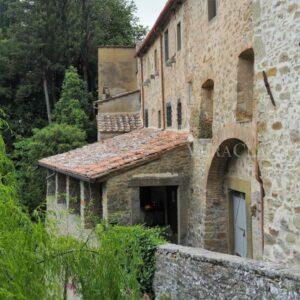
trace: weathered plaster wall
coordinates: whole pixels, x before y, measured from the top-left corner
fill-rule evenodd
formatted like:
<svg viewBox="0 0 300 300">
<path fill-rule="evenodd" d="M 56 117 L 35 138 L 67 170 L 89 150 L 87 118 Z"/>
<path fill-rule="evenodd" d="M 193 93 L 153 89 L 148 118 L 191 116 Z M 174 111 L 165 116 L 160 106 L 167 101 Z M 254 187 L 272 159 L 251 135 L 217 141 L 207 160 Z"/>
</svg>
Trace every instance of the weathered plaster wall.
<svg viewBox="0 0 300 300">
<path fill-rule="evenodd" d="M 118 97 L 116 97 L 112 99 L 100 101 L 98 103 L 98 111 L 101 113 L 115 113 L 120 112 L 124 113 L 129 112 L 139 112 L 140 110 L 140 95 L 139 91 L 134 91 L 136 92 L 127 93 Z"/>
<path fill-rule="evenodd" d="M 258 154 L 266 196 L 265 197 L 265 216 L 264 220 L 265 240 L 264 258 L 269 260 L 287 262 L 300 264 L 300 167 L 300 156 L 299 152 L 300 138 L 300 75 L 300 49 L 299 45 L 300 25 L 300 4 L 298 0 L 270 1 L 257 0 L 253 2 L 254 32 L 254 48 L 256 56 L 255 66 L 256 72 L 256 93 L 258 100 L 258 137 L 259 141 Z M 266 71 L 276 105 L 276 108 L 272 104 L 263 82 L 262 71 Z"/>
<path fill-rule="evenodd" d="M 110 96 L 114 96 L 121 93 L 133 91 L 137 90 L 136 69 L 135 48 L 117 47 L 107 47 L 105 48 L 99 48 L 98 53 L 98 69 L 99 91 L 99 98 L 101 99 L 105 96 L 103 96 L 104 87 L 108 88 Z"/>
<path fill-rule="evenodd" d="M 300 270 L 295 268 L 285 269 L 282 265 L 261 263 L 236 257 L 204 250 L 173 245 L 165 245 L 159 248 L 156 258 L 156 270 L 154 282 L 154 288 L 157 299 L 170 299 L 174 300 L 187 299 L 191 300 L 196 299 L 275 299 L 295 300 L 300 298 Z"/>
<path fill-rule="evenodd" d="M 165 154 L 158 159 L 136 168 L 115 176 L 107 180 L 105 185 L 103 197 L 104 215 L 107 219 L 113 220 L 117 220 L 125 224 L 133 224 L 135 218 L 132 214 L 132 207 L 139 205 L 139 189 L 134 187 L 130 187 L 130 181 L 134 176 L 142 174 L 158 174 L 163 173 L 178 174 L 182 179 L 179 185 L 178 197 L 180 204 L 181 216 L 180 214 L 182 232 L 181 237 L 181 242 L 185 244 L 187 221 L 187 216 L 186 212 L 189 206 L 190 190 L 190 172 L 191 168 L 190 163 L 190 152 L 187 146 L 183 148 L 174 150 Z"/>
</svg>

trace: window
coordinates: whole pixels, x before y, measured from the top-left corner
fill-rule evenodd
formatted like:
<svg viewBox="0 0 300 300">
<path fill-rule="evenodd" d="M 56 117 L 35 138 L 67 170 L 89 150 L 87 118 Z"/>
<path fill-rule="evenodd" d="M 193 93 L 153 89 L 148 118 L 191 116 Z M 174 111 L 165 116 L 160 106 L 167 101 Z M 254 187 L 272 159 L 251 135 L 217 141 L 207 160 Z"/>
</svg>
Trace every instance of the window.
<svg viewBox="0 0 300 300">
<path fill-rule="evenodd" d="M 213 19 L 217 14 L 217 5 L 216 0 L 208 0 L 208 19 L 209 21 Z"/>
<path fill-rule="evenodd" d="M 158 114 L 158 128 L 161 128 L 162 127 L 161 120 L 161 112 L 159 109 Z"/>
<path fill-rule="evenodd" d="M 151 67 L 150 58 L 148 55 L 147 62 L 147 72 L 148 76 L 146 77 L 150 78 L 151 72 Z"/>
<path fill-rule="evenodd" d="M 164 34 L 164 38 L 165 52 L 165 61 L 166 63 L 169 59 L 169 34 L 167 29 Z"/>
<path fill-rule="evenodd" d="M 172 108 L 171 103 L 168 103 L 166 109 L 167 125 L 167 127 L 172 127 Z"/>
<path fill-rule="evenodd" d="M 213 116 L 213 102 L 214 84 L 213 80 L 209 79 L 202 85 L 202 96 L 200 110 L 200 115 L 199 134 L 199 138 L 208 139 L 212 138 L 213 132 L 212 134 Z"/>
<path fill-rule="evenodd" d="M 192 82 L 188 82 L 188 104 L 191 104 L 192 102 L 193 91 L 193 87 Z"/>
<path fill-rule="evenodd" d="M 155 74 L 158 74 L 158 58 L 157 49 L 155 49 L 154 54 L 154 60 Z"/>
<path fill-rule="evenodd" d="M 145 109 L 144 116 L 144 125 L 147 129 L 149 126 L 149 120 L 148 109 Z"/>
<path fill-rule="evenodd" d="M 254 54 L 253 49 L 248 49 L 240 54 L 239 58 L 238 67 L 237 90 L 237 103 L 236 118 L 238 122 L 246 122 L 252 120 L 253 106 L 253 99 L 254 77 Z"/>
<path fill-rule="evenodd" d="M 178 129 L 180 130 L 182 127 L 182 105 L 180 101 L 180 99 L 177 104 L 177 121 Z"/>
<path fill-rule="evenodd" d="M 182 35 L 181 24 L 180 21 L 177 25 L 177 51 L 180 51 L 182 46 Z"/>
</svg>

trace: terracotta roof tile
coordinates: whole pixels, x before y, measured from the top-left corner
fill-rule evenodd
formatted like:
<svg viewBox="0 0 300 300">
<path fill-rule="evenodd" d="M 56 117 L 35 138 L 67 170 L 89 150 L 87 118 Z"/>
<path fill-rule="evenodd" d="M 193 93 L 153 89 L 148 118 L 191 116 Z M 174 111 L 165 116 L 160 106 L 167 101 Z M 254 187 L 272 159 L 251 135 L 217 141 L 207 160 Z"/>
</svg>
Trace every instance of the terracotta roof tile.
<svg viewBox="0 0 300 300">
<path fill-rule="evenodd" d="M 139 113 L 99 113 L 97 117 L 98 126 L 98 130 L 101 132 L 105 132 L 114 133 L 114 132 L 121 133 L 131 132 L 131 131 L 142 128 L 142 121 Z"/>
<path fill-rule="evenodd" d="M 163 131 L 155 129 L 143 128 L 132 132 L 114 137 L 103 142 L 99 142 L 65 153 L 40 160 L 38 165 L 63 173 L 91 181 L 107 175 L 114 171 L 138 164 L 145 163 L 153 158 L 158 157 L 164 153 L 171 150 L 185 145 L 191 143 L 188 132 Z"/>
</svg>

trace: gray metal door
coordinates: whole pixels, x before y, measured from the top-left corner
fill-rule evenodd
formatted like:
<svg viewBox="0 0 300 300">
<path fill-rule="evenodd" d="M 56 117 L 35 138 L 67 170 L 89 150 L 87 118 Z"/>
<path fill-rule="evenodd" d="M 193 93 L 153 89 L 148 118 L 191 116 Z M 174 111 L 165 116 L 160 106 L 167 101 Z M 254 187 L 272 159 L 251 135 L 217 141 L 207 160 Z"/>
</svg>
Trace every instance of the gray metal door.
<svg viewBox="0 0 300 300">
<path fill-rule="evenodd" d="M 241 193 L 234 192 L 232 195 L 233 203 L 234 231 L 234 253 L 239 256 L 243 257 L 247 257 L 247 233 L 246 210 L 246 206 L 245 195 Z"/>
</svg>

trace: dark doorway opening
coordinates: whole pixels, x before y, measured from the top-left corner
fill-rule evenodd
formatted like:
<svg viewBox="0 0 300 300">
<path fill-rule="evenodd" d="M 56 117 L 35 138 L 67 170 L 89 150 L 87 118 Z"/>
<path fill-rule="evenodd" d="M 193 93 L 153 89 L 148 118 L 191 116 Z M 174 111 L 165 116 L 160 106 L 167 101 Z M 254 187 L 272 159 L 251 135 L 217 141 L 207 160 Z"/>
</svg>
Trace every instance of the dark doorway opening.
<svg viewBox="0 0 300 300">
<path fill-rule="evenodd" d="M 140 199 L 141 217 L 142 221 L 146 226 L 153 227 L 159 226 L 160 227 L 168 227 L 168 235 L 170 242 L 174 243 L 178 243 L 178 216 L 177 191 L 178 187 L 172 186 L 166 187 L 140 187 Z"/>
</svg>

